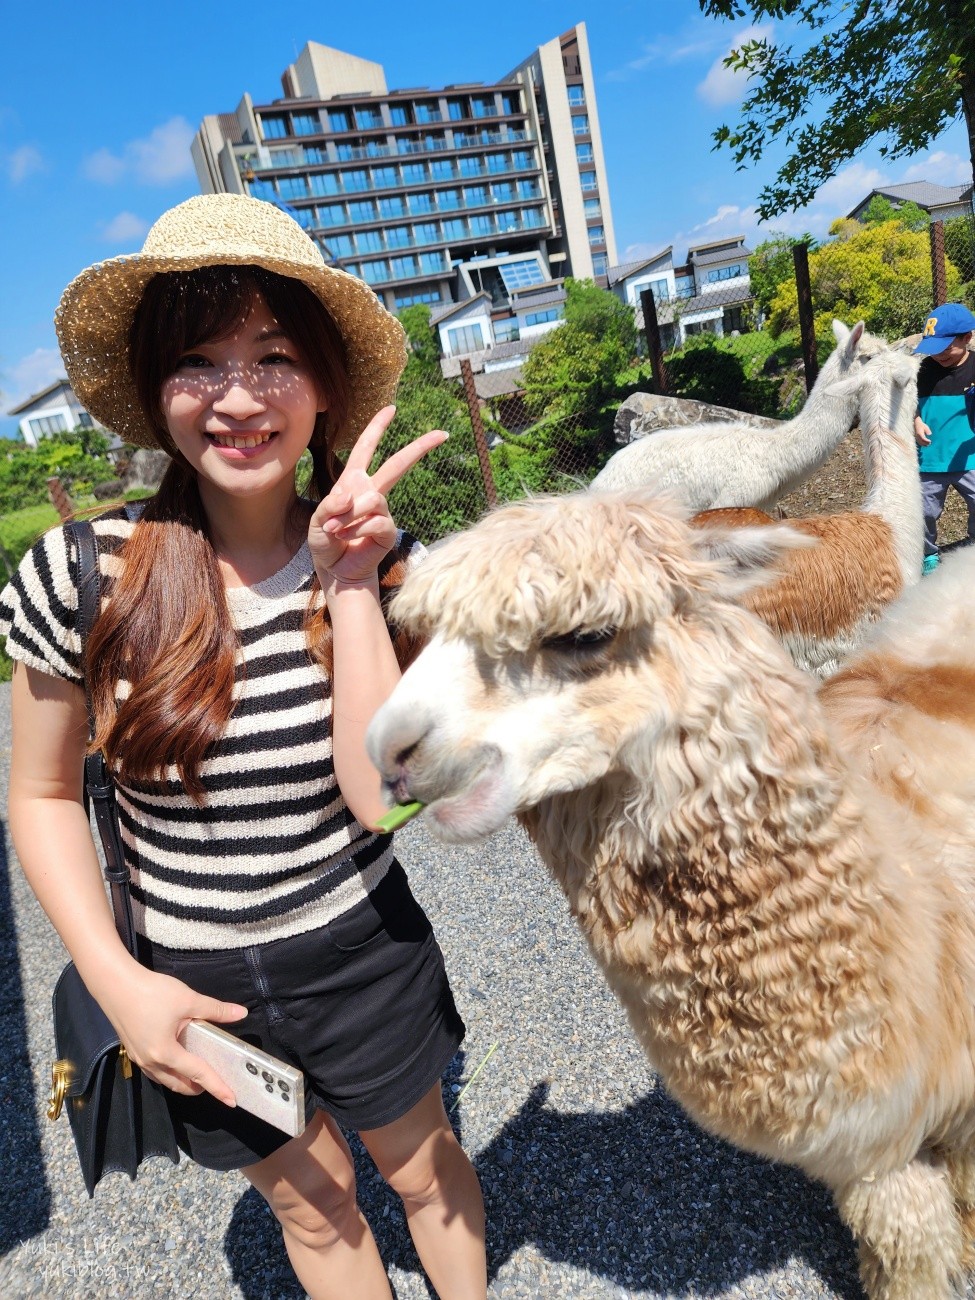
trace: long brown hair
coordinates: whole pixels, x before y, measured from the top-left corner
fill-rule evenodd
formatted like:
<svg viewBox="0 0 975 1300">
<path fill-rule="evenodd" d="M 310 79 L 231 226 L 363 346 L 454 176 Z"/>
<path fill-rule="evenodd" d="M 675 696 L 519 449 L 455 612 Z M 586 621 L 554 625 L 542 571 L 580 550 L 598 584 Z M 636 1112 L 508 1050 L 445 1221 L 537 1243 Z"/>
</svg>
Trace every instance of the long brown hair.
<svg viewBox="0 0 975 1300">
<path fill-rule="evenodd" d="M 91 684 L 96 721 L 95 748 L 101 748 L 124 780 L 162 781 L 167 765 L 174 764 L 188 794 L 202 800 L 201 761 L 223 732 L 231 715 L 238 643 L 195 474 L 171 440 L 160 405 L 161 388 L 186 350 L 229 335 L 259 294 L 311 371 L 328 409 L 317 417 L 309 448 L 313 467 L 304 494 L 315 501 L 327 494 L 342 469 L 334 453 L 335 432 L 344 422 L 348 404 L 348 383 L 344 345 L 340 333 L 320 300 L 303 283 L 254 267 L 219 266 L 157 275 L 146 287 L 130 332 L 129 358 L 142 407 L 161 446 L 174 460 L 118 555 L 123 564 L 88 641 L 84 670 Z M 315 580 L 305 620 L 311 657 L 330 668 L 331 633 Z M 116 686 L 121 679 L 131 683 L 127 697 L 116 703 Z"/>
</svg>

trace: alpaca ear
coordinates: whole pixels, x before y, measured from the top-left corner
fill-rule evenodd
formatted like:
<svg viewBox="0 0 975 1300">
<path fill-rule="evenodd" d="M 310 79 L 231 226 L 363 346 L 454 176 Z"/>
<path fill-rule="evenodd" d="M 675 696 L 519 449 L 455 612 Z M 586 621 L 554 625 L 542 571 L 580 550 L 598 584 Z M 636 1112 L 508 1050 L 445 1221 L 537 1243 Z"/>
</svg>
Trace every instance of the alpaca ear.
<svg viewBox="0 0 975 1300">
<path fill-rule="evenodd" d="M 785 523 L 772 525 L 737 527 L 725 525 L 708 525 L 699 528 L 698 545 L 709 558 L 721 561 L 725 565 L 728 582 L 722 584 L 722 593 L 732 600 L 738 600 L 753 588 L 767 584 L 778 576 L 778 569 L 793 551 L 810 548 L 819 544 L 817 539 Z"/>
<path fill-rule="evenodd" d="M 838 343 L 843 349 L 847 361 L 851 361 L 855 358 L 865 327 L 865 321 L 861 320 L 850 330 L 838 319 L 833 320 L 833 331 Z"/>
</svg>

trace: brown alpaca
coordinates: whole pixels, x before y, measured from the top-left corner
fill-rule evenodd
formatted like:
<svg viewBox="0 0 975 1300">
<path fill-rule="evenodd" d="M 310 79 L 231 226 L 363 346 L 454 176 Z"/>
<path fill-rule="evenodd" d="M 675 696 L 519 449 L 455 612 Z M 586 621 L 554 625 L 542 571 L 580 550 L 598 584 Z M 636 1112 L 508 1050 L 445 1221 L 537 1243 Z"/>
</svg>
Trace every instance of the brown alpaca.
<svg viewBox="0 0 975 1300">
<path fill-rule="evenodd" d="M 430 642 L 371 726 L 370 751 L 393 799 L 424 801 L 428 824 L 445 839 L 477 839 L 517 812 L 555 878 L 644 1048 L 670 1091 L 703 1126 L 748 1150 L 794 1164 L 828 1184 L 860 1247 L 862 1278 L 872 1300 L 949 1300 L 970 1262 L 975 1220 L 975 607 L 975 551 L 955 556 L 890 609 L 864 652 L 821 689 L 795 668 L 764 626 L 737 602 L 794 538 L 785 525 L 741 530 L 736 567 L 707 555 L 677 504 L 645 493 L 583 493 L 511 505 L 440 547 L 407 580 L 392 609 L 396 620 Z"/>
</svg>

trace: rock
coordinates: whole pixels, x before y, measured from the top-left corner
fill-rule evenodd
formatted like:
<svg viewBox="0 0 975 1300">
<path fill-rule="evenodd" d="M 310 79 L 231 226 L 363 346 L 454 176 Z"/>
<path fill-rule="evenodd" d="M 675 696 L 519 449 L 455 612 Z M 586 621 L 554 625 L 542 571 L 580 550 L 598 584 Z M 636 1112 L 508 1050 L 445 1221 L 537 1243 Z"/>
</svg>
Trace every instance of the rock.
<svg viewBox="0 0 975 1300">
<path fill-rule="evenodd" d="M 160 449 L 149 449 L 139 448 L 130 458 L 123 480 L 125 490 L 142 489 L 154 490 L 158 487 L 165 472 L 171 462 L 170 457 Z"/>
<path fill-rule="evenodd" d="M 614 422 L 614 440 L 620 447 L 639 438 L 660 430 L 702 423 L 735 421 L 756 428 L 771 428 L 781 425 L 781 421 L 690 399 L 646 393 L 634 393 L 619 407 Z"/>
</svg>

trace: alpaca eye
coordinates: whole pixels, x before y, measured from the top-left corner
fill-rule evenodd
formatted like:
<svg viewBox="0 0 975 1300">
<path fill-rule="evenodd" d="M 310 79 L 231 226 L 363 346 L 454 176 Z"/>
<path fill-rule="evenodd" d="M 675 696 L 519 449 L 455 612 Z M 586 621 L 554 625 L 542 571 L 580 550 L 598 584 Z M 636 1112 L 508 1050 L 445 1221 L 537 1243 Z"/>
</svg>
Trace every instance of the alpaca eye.
<svg viewBox="0 0 975 1300">
<path fill-rule="evenodd" d="M 597 648 L 610 642 L 616 636 L 616 628 L 609 627 L 597 629 L 576 629 L 568 633 L 547 638 L 542 641 L 542 649 L 563 652 L 570 652 Z"/>
</svg>

